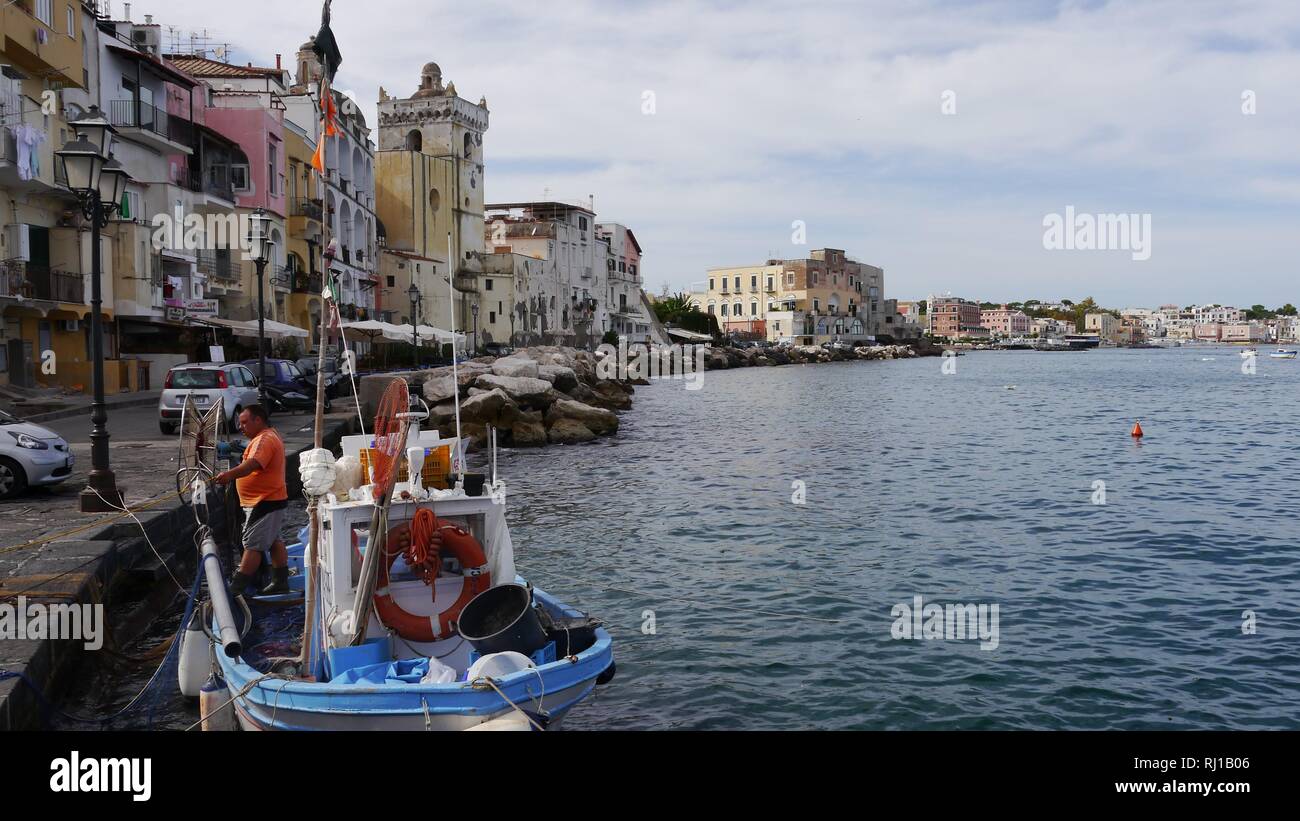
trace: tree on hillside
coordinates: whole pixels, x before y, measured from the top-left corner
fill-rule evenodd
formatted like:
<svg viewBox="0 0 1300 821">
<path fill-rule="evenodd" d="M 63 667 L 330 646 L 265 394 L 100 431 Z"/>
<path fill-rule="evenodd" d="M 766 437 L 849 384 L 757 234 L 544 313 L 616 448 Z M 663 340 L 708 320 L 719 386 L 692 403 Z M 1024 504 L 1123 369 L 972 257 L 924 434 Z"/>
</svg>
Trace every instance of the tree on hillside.
<svg viewBox="0 0 1300 821">
<path fill-rule="evenodd" d="M 1297 315 L 1297 308 L 1289 302 L 1283 306 L 1277 309 L 1277 314 L 1281 316 L 1288 316 L 1292 317 Z"/>
<path fill-rule="evenodd" d="M 1248 320 L 1259 320 L 1272 318 L 1276 315 L 1275 312 L 1269 311 L 1263 304 L 1255 304 L 1245 311 L 1245 315 Z"/>
</svg>

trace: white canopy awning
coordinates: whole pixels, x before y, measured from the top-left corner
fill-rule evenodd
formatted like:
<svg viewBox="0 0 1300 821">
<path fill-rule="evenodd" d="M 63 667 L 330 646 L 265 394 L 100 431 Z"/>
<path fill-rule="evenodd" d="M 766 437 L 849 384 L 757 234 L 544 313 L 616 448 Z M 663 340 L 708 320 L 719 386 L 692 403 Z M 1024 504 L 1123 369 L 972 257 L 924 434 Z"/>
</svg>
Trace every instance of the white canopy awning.
<svg viewBox="0 0 1300 821">
<path fill-rule="evenodd" d="M 707 342 L 712 340 L 711 336 L 677 328 L 670 328 L 666 330 L 670 336 L 688 341 L 692 341 Z"/>
<path fill-rule="evenodd" d="M 232 320 L 219 317 L 191 317 L 192 321 L 210 326 L 230 329 L 235 336 L 256 338 L 258 334 L 258 322 L 254 320 L 244 321 Z M 309 332 L 298 327 L 271 320 L 264 320 L 263 324 L 265 337 L 296 337 L 305 338 L 309 336 Z"/>
<path fill-rule="evenodd" d="M 341 322 L 341 329 L 365 335 L 371 342 L 380 341 L 410 341 L 411 337 L 409 326 L 405 334 L 401 332 L 401 327 L 376 320 Z"/>
<path fill-rule="evenodd" d="M 431 344 L 435 339 L 441 343 L 449 343 L 454 338 L 458 341 L 463 341 L 465 337 L 462 333 L 453 333 L 428 325 L 420 325 L 414 329 L 410 323 L 393 326 L 400 331 L 401 339 L 409 342 L 413 339 L 413 335 L 417 333 L 421 344 Z"/>
</svg>

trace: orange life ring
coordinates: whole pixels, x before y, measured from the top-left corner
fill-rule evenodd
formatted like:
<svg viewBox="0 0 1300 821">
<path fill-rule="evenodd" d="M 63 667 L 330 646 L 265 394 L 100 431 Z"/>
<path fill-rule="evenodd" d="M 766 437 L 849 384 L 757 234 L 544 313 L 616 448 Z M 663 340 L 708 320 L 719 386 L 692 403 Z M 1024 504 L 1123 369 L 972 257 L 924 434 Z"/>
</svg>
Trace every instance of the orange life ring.
<svg viewBox="0 0 1300 821">
<path fill-rule="evenodd" d="M 459 614 L 475 596 L 491 587 L 491 578 L 484 549 L 474 536 L 459 526 L 437 519 L 429 509 L 419 509 L 412 523 L 404 523 L 389 530 L 385 550 L 385 561 L 380 564 L 378 584 L 373 599 L 376 612 L 382 623 L 392 628 L 402 637 L 410 641 L 431 642 L 446 639 L 455 634 Z M 412 614 L 400 607 L 389 593 L 390 570 L 398 555 L 404 555 L 408 564 L 430 586 L 431 600 L 436 601 L 436 581 L 443 551 L 459 559 L 464 574 L 459 595 L 453 604 L 435 617 Z"/>
</svg>

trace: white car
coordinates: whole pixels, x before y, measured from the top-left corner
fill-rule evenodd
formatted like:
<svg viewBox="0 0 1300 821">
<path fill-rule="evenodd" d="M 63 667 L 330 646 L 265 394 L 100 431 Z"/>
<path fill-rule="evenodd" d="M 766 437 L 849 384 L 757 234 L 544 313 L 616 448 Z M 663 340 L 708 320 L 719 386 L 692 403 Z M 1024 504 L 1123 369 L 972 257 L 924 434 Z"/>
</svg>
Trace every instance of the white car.
<svg viewBox="0 0 1300 821">
<path fill-rule="evenodd" d="M 239 413 L 246 407 L 258 402 L 257 381 L 251 370 L 237 363 L 191 363 L 174 367 L 168 371 L 159 400 L 159 426 L 162 434 L 175 434 L 179 426 L 186 396 L 190 396 L 199 412 L 205 410 L 213 405 L 219 398 L 223 400 L 223 408 L 227 431 L 233 431 Z"/>
<path fill-rule="evenodd" d="M 66 480 L 71 474 L 75 460 L 66 441 L 53 431 L 22 420 L 0 409 L 0 499 L 6 499 L 21 493 L 30 486 L 52 485 Z"/>
</svg>

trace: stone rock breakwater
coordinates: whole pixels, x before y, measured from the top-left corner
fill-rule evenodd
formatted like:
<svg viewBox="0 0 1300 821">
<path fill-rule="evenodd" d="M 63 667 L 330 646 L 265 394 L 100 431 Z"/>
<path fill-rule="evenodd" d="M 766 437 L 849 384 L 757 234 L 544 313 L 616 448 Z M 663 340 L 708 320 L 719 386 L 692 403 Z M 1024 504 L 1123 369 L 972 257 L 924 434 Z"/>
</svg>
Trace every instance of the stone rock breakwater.
<svg viewBox="0 0 1300 821">
<path fill-rule="evenodd" d="M 760 348 L 706 347 L 704 361 L 706 370 L 713 370 L 757 366 L 779 366 L 783 365 L 865 360 L 888 360 L 942 355 L 942 349 L 925 340 L 908 345 L 882 345 L 832 349 L 815 346 L 774 347 Z"/>
<path fill-rule="evenodd" d="M 411 372 L 364 376 L 358 388 L 363 416 L 373 417 L 383 391 L 393 378 L 406 378 L 413 394 L 422 396 L 432 411 L 426 426 L 436 426 L 444 436 L 455 435 L 457 381 L 459 385 L 461 433 L 472 439 L 472 450 L 486 445 L 489 426 L 497 428 L 499 445 L 525 447 L 585 442 L 618 431 L 618 412 L 630 409 L 634 381 L 599 378 L 596 355 L 588 351 L 556 346 L 538 346 L 519 350 L 504 358 L 481 357 L 457 365 L 455 377 L 451 366 Z"/>
</svg>

